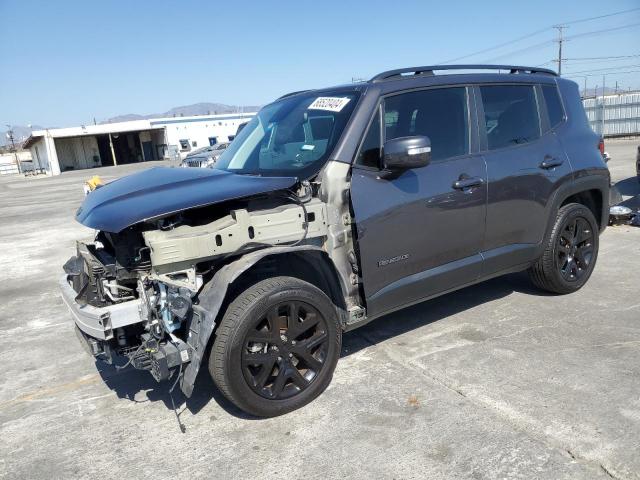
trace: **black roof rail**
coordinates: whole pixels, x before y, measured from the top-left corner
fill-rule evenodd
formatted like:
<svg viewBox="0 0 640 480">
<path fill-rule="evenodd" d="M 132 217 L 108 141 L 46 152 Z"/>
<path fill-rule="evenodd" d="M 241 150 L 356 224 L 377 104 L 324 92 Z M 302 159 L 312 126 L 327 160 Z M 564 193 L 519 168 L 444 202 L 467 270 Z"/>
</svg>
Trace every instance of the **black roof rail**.
<svg viewBox="0 0 640 480">
<path fill-rule="evenodd" d="M 306 89 L 308 90 L 303 90 L 291 92 L 283 95 L 276 100 L 278 100 L 292 96 L 298 94 L 307 92 L 312 90 Z"/>
<path fill-rule="evenodd" d="M 533 67 L 506 65 L 493 65 L 471 64 L 469 65 L 438 65 L 430 66 L 410 67 L 385 71 L 374 76 L 370 81 L 374 82 L 378 82 L 397 77 L 406 76 L 403 74 L 424 75 L 434 75 L 434 71 L 447 70 L 508 70 L 510 74 L 519 73 L 532 73 L 530 74 L 538 73 L 557 76 L 557 73 L 552 70 L 548 69 Z"/>
</svg>

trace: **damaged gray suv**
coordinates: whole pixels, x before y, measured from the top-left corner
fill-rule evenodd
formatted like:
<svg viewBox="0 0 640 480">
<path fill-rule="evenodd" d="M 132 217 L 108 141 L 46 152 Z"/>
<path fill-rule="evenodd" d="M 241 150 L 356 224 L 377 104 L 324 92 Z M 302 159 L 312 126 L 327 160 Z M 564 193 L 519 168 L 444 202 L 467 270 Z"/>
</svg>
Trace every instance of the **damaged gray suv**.
<svg viewBox="0 0 640 480">
<path fill-rule="evenodd" d="M 366 83 L 288 94 L 263 108 L 222 154 L 213 169 L 156 168 L 121 178 L 89 194 L 75 216 L 80 223 L 97 230 L 94 242 L 77 244 L 77 254 L 66 263 L 61 288 L 83 346 L 98 359 L 149 371 L 157 381 L 172 380 L 189 398 L 200 368 L 207 368 L 220 391 L 240 409 L 257 416 L 277 416 L 307 404 L 328 386 L 340 354 L 342 333 L 393 311 L 499 275 L 527 269 L 535 286 L 560 295 L 581 289 L 593 271 L 597 259 L 599 234 L 607 225 L 609 174 L 598 149 L 599 138 L 589 127 L 576 85 L 548 70 L 527 67 L 466 65 L 408 68 L 381 73 Z"/>
</svg>

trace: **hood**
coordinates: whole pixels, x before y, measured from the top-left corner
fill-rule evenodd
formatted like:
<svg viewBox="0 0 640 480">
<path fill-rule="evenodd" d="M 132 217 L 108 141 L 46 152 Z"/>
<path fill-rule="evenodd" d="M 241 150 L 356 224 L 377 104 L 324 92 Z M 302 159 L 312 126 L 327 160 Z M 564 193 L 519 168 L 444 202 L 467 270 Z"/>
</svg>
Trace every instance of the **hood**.
<svg viewBox="0 0 640 480">
<path fill-rule="evenodd" d="M 76 220 L 87 227 L 114 233 L 139 222 L 189 209 L 254 195 L 285 189 L 294 186 L 298 179 L 292 177 L 266 177 L 239 175 L 214 169 L 178 168 L 157 167 L 124 177 L 107 184 L 90 193 L 76 213 Z"/>
</svg>

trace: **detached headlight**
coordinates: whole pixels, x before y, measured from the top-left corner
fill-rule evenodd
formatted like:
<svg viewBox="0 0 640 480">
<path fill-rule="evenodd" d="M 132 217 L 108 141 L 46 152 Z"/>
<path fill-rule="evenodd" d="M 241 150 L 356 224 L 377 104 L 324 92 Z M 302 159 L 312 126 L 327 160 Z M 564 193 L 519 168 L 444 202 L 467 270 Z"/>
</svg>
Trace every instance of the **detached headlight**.
<svg viewBox="0 0 640 480">
<path fill-rule="evenodd" d="M 618 205 L 610 207 L 609 224 L 612 225 L 618 225 L 627 224 L 631 219 L 633 212 L 629 207 L 623 206 L 621 205 Z"/>
</svg>

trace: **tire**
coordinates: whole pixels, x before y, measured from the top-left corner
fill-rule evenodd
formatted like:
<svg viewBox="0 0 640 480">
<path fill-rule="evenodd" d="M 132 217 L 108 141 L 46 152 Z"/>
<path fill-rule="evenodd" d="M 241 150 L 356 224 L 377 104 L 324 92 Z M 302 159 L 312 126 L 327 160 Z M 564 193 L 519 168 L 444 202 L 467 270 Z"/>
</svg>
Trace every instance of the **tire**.
<svg viewBox="0 0 640 480">
<path fill-rule="evenodd" d="M 306 282 L 292 277 L 281 276 L 263 280 L 251 286 L 241 293 L 230 303 L 218 328 L 209 359 L 209 371 L 217 387 L 236 406 L 249 414 L 260 417 L 271 417 L 284 414 L 306 405 L 322 393 L 330 382 L 341 351 L 341 331 L 337 308 L 322 290 Z"/>
<path fill-rule="evenodd" d="M 599 229 L 593 214 L 590 209 L 581 204 L 571 203 L 560 208 L 550 234 L 544 240 L 544 250 L 542 256 L 528 270 L 532 282 L 539 288 L 553 293 L 562 294 L 571 293 L 581 288 L 588 280 L 596 264 L 599 244 Z"/>
</svg>

